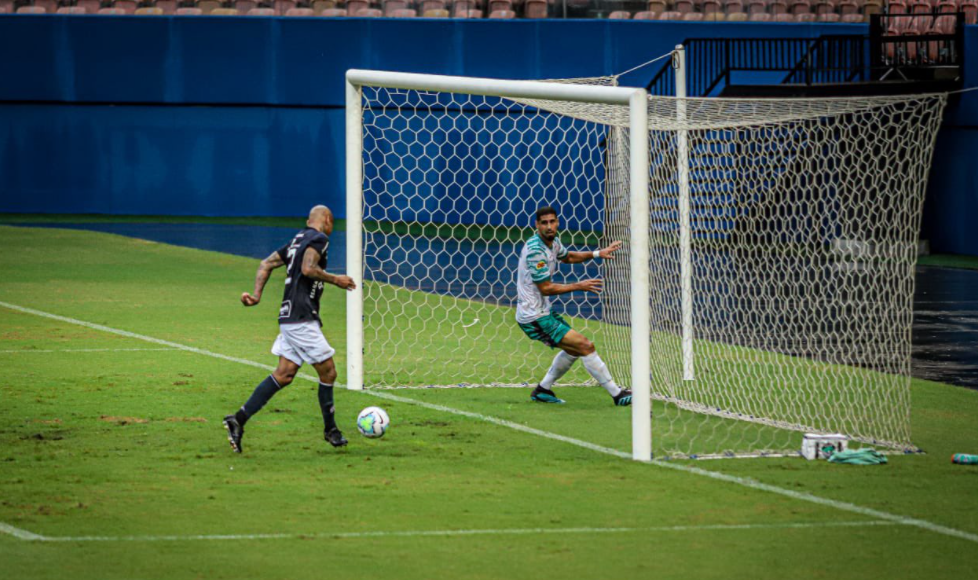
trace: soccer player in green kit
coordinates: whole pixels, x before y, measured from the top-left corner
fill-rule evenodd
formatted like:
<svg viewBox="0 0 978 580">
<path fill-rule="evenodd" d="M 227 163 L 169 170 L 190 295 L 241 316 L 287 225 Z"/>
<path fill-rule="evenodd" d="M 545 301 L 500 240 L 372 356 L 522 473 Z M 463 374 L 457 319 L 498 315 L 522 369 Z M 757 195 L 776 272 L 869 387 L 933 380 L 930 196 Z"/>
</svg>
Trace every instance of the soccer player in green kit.
<svg viewBox="0 0 978 580">
<path fill-rule="evenodd" d="M 569 264 L 579 263 L 598 258 L 613 259 L 615 253 L 622 245 L 618 240 L 605 248 L 591 252 L 570 252 L 557 237 L 559 222 L 556 210 L 550 206 L 540 208 L 536 213 L 535 227 L 537 231 L 526 243 L 521 252 L 518 269 L 518 302 L 516 319 L 520 327 L 529 338 L 540 341 L 552 348 L 560 349 L 546 375 L 531 394 L 531 400 L 546 403 L 564 403 L 552 390 L 553 384 L 566 373 L 579 358 L 587 371 L 609 394 L 615 406 L 630 406 L 632 394 L 630 390 L 620 388 L 613 379 L 606 365 L 597 353 L 594 344 L 582 334 L 573 330 L 559 314 L 552 312 L 549 296 L 581 291 L 600 293 L 604 287 L 601 279 L 585 280 L 569 284 L 558 284 L 552 281 L 558 261 Z"/>
</svg>

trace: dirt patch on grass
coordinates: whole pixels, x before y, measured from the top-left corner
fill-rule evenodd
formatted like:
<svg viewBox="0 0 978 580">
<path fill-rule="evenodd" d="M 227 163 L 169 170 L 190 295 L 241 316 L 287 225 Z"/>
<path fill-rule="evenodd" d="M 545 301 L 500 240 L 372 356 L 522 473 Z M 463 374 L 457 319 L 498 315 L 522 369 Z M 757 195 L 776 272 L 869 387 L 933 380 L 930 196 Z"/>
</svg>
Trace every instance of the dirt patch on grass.
<svg viewBox="0 0 978 580">
<path fill-rule="evenodd" d="M 101 415 L 98 420 L 115 423 L 121 426 L 132 424 L 144 424 L 149 422 L 149 419 L 134 417 L 122 417 Z"/>
<path fill-rule="evenodd" d="M 122 416 L 109 416 L 103 415 L 99 417 L 100 421 L 115 423 L 121 426 L 132 424 L 146 424 L 151 421 L 145 418 Z M 169 417 L 162 420 L 169 423 L 207 423 L 208 419 L 201 417 Z"/>
<path fill-rule="evenodd" d="M 55 431 L 47 433 L 37 433 L 20 437 L 23 440 L 50 441 L 59 441 L 64 439 L 64 436 L 62 432 Z"/>
<path fill-rule="evenodd" d="M 37 423 L 49 425 L 58 425 L 62 424 L 62 420 L 56 418 L 47 420 L 43 419 L 36 419 L 32 420 L 33 423 Z"/>
</svg>

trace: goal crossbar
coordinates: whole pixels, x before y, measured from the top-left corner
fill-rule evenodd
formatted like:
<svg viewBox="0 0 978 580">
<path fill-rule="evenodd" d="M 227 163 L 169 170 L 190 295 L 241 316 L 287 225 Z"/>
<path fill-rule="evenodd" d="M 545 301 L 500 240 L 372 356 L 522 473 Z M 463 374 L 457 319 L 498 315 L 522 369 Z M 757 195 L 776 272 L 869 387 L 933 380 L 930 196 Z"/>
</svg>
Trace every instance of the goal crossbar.
<svg viewBox="0 0 978 580">
<path fill-rule="evenodd" d="M 465 77 L 351 69 L 346 74 L 347 83 L 355 87 L 365 86 L 407 90 L 452 93 L 520 99 L 538 99 L 620 105 L 629 105 L 631 98 L 637 93 L 645 97 L 648 93 L 643 89 L 557 83 L 541 81 L 507 80 L 472 77 Z"/>
<path fill-rule="evenodd" d="M 632 419 L 632 453 L 634 460 L 651 461 L 651 391 L 649 275 L 649 195 L 650 167 L 648 125 L 648 93 L 644 89 L 570 84 L 535 81 L 520 81 L 362 70 L 352 69 L 346 74 L 347 266 L 359 285 L 347 295 L 347 383 L 349 389 L 360 390 L 364 387 L 363 271 L 363 229 L 362 86 L 462 94 L 518 99 L 533 99 L 627 106 L 629 111 L 629 192 L 632 222 L 629 227 L 630 267 L 632 285 L 630 333 L 632 358 L 631 383 L 633 392 Z"/>
</svg>

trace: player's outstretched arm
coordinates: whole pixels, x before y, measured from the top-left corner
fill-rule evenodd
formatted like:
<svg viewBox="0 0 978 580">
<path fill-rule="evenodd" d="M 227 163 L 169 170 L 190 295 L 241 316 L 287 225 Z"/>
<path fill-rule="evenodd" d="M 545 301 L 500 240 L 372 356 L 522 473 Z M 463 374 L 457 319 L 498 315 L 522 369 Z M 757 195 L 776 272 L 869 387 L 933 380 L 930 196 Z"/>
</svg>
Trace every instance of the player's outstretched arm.
<svg viewBox="0 0 978 580">
<path fill-rule="evenodd" d="M 598 258 L 607 259 L 614 259 L 614 253 L 623 246 L 621 241 L 615 241 L 608 246 L 594 252 L 579 252 L 569 251 L 560 261 L 570 264 L 579 263 Z"/>
<path fill-rule="evenodd" d="M 274 252 L 260 263 L 256 276 L 254 294 L 243 293 L 240 298 L 241 302 L 246 306 L 252 306 L 257 305 L 260 301 L 263 290 L 273 270 L 284 265 L 284 262 L 278 253 Z"/>
<path fill-rule="evenodd" d="M 319 265 L 321 254 L 313 248 L 309 246 L 306 250 L 303 256 L 301 271 L 304 276 L 320 281 L 331 284 L 343 289 L 352 290 L 356 288 L 355 283 L 351 277 L 343 275 L 335 275 L 325 272 Z"/>
<path fill-rule="evenodd" d="M 535 283 L 542 295 L 547 296 L 563 294 L 578 291 L 583 291 L 595 293 L 600 293 L 603 288 L 603 280 L 597 279 L 591 279 L 569 284 L 557 284 L 549 280 Z"/>
</svg>

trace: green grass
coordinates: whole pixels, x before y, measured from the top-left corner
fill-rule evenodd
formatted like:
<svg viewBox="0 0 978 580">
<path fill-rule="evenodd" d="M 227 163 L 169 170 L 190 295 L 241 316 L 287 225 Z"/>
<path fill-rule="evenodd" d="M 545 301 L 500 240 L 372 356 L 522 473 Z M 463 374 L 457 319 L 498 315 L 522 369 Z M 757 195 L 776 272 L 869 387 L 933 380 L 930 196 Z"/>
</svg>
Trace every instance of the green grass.
<svg viewBox="0 0 978 580">
<path fill-rule="evenodd" d="M 0 224 L 46 224 L 69 223 L 134 223 L 245 225 L 298 228 L 305 224 L 305 216 L 293 217 L 235 217 L 123 215 L 87 214 L 34 214 L 0 213 Z M 336 231 L 345 231 L 345 220 L 336 220 L 334 227 Z"/>
<path fill-rule="evenodd" d="M 343 451 L 324 444 L 313 382 L 295 381 L 248 425 L 243 456 L 230 453 L 219 419 L 240 405 L 264 375 L 260 369 L 182 351 L 60 351 L 83 349 L 141 349 L 161 346 L 0 307 L 0 438 L 0 522 L 48 536 L 134 536 L 284 533 L 306 536 L 283 539 L 31 543 L 0 533 L 0 563 L 5 578 L 50 578 L 358 578 L 368 575 L 395 579 L 480 578 L 961 578 L 973 576 L 978 562 L 978 544 L 905 525 L 861 527 L 783 527 L 871 521 L 868 517 L 658 466 L 637 463 L 459 415 L 347 391 L 337 393 L 338 420 L 353 440 Z M 236 297 L 253 283 L 255 260 L 88 232 L 0 227 L 0 300 L 270 365 L 281 276 L 273 277 L 262 305 L 244 310 Z M 952 452 L 978 452 L 978 392 L 922 381 L 912 381 L 914 439 L 928 454 L 893 457 L 886 467 L 853 467 L 791 459 L 700 461 L 695 466 L 978 534 L 978 468 L 951 465 Z M 566 389 L 567 406 L 532 405 L 521 389 L 453 389 L 395 391 L 398 396 L 495 417 L 620 450 L 629 450 L 629 411 L 611 407 L 599 388 Z M 334 537 L 345 533 L 539 528 L 554 531 L 578 528 L 652 528 L 645 531 L 365 537 Z M 372 403 L 384 406 L 393 418 L 390 434 L 377 442 L 353 434 L 355 412 Z M 341 370 L 345 361 L 343 292 L 327 290 L 323 307 Z"/>
<path fill-rule="evenodd" d="M 965 269 L 978 269 L 978 256 L 957 255 L 949 254 L 936 254 L 918 257 L 918 264 L 925 266 L 930 266 Z"/>
<path fill-rule="evenodd" d="M 387 234 L 406 235 L 431 239 L 459 239 L 516 243 L 522 243 L 535 232 L 534 227 L 498 226 L 471 224 L 452 224 L 409 222 L 392 222 L 364 221 L 364 229 L 369 232 L 381 232 Z M 601 241 L 601 231 L 569 230 L 565 229 L 560 232 L 564 244 L 582 246 L 597 246 Z"/>
<path fill-rule="evenodd" d="M 151 223 L 245 225 L 282 227 L 300 227 L 305 217 L 229 217 L 80 214 L 36 214 L 0 213 L 0 224 L 105 223 Z M 375 222 L 369 221 L 364 223 L 366 231 L 429 237 L 508 242 L 520 242 L 526 238 L 530 229 L 525 227 L 509 227 L 437 224 L 408 222 Z M 978 269 L 978 256 L 936 254 L 918 257 L 919 265 L 969 269 Z M 589 231 L 569 231 L 562 232 L 562 239 L 566 244 L 592 246 L 600 243 L 600 233 Z M 335 231 L 345 231 L 345 219 L 336 219 Z M 675 240 L 671 237 L 663 241 L 664 245 L 674 244 Z"/>
</svg>

